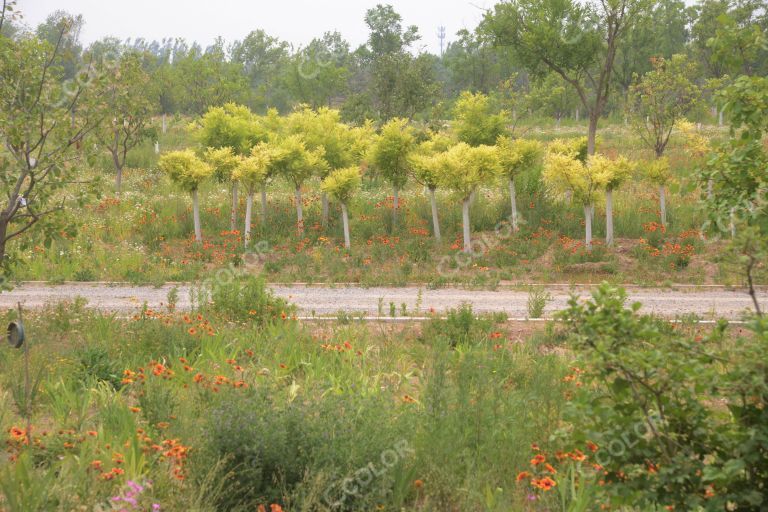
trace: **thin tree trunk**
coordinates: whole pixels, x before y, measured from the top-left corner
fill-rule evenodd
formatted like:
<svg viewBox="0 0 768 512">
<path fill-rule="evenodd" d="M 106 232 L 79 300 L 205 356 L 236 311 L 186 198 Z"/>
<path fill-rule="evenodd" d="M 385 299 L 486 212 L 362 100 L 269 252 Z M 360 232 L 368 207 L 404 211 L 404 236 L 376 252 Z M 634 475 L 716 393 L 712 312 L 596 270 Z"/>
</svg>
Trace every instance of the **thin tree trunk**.
<svg viewBox="0 0 768 512">
<path fill-rule="evenodd" d="M 162 133 L 165 134 L 167 130 L 166 115 L 164 112 L 162 115 Z"/>
<path fill-rule="evenodd" d="M 343 226 L 345 245 L 346 248 L 349 249 L 351 248 L 351 244 L 349 228 L 349 223 L 348 212 L 347 207 L 345 203 L 341 203 L 342 213 Z"/>
<path fill-rule="evenodd" d="M 516 203 L 516 190 L 514 178 L 509 180 L 509 189 L 511 205 L 511 215 L 512 227 L 514 231 L 518 231 L 519 227 L 517 206 Z"/>
<path fill-rule="evenodd" d="M 326 192 L 322 192 L 321 196 L 322 210 L 322 226 L 325 227 L 328 225 L 329 217 L 329 202 L 328 197 Z"/>
<path fill-rule="evenodd" d="M 429 187 L 431 207 L 433 226 L 434 235 L 437 241 L 437 242 L 441 242 L 441 235 L 438 214 L 436 195 L 435 189 Z"/>
<path fill-rule="evenodd" d="M 732 207 L 729 212 L 729 228 L 731 236 L 732 239 L 736 237 L 735 211 L 735 208 Z"/>
<path fill-rule="evenodd" d="M 718 113 L 718 126 L 723 126 L 724 122 L 724 114 L 722 109 L 720 109 Z"/>
<path fill-rule="evenodd" d="M 6 247 L 7 239 L 6 241 L 7 231 L 9 221 L 6 217 L 6 213 L 4 211 L 0 216 L 0 268 L 5 264 Z"/>
<path fill-rule="evenodd" d="M 613 246 L 614 242 L 614 234 L 613 211 L 613 191 L 611 188 L 607 188 L 605 193 L 606 195 L 606 246 Z"/>
<path fill-rule="evenodd" d="M 587 154 L 592 156 L 595 152 L 596 146 L 596 135 L 598 124 L 599 117 L 596 113 L 592 112 L 590 114 L 588 129 L 588 141 Z"/>
<path fill-rule="evenodd" d="M 116 164 L 116 173 L 115 184 L 116 194 L 119 196 L 121 192 L 122 180 L 122 166 L 120 166 Z"/>
<path fill-rule="evenodd" d="M 262 226 L 266 226 L 267 212 L 267 199 L 266 186 L 262 186 L 261 191 L 261 222 Z"/>
<path fill-rule="evenodd" d="M 463 218 L 463 230 L 464 248 L 464 252 L 468 254 L 472 252 L 471 244 L 470 221 L 470 198 L 466 197 L 463 202 L 462 212 Z"/>
<path fill-rule="evenodd" d="M 660 208 L 661 220 L 662 226 L 667 227 L 667 221 L 666 198 L 665 189 L 664 185 L 659 185 L 659 194 Z"/>
<path fill-rule="evenodd" d="M 399 191 L 396 185 L 393 189 L 393 224 L 392 226 L 393 230 L 396 228 L 397 224 L 399 204 Z"/>
<path fill-rule="evenodd" d="M 232 187 L 232 202 L 230 220 L 230 231 L 235 231 L 237 227 L 237 216 L 239 203 L 238 192 L 238 182 L 233 180 Z"/>
<path fill-rule="evenodd" d="M 194 224 L 195 238 L 198 243 L 202 243 L 202 235 L 201 228 L 199 206 L 198 193 L 197 189 L 192 191 L 193 209 L 193 220 Z"/>
<path fill-rule="evenodd" d="M 585 243 L 587 251 L 591 251 L 592 247 L 592 213 L 593 205 L 584 205 L 585 227 Z"/>
<path fill-rule="evenodd" d="M 251 233 L 251 221 L 252 217 L 253 197 L 253 191 L 249 191 L 247 196 L 246 203 L 245 221 L 244 230 L 244 234 L 245 246 L 248 247 L 250 243 Z"/>
<path fill-rule="evenodd" d="M 297 217 L 297 228 L 299 235 L 303 235 L 304 231 L 303 211 L 303 207 L 301 190 L 300 186 L 296 186 L 295 194 Z"/>
</svg>

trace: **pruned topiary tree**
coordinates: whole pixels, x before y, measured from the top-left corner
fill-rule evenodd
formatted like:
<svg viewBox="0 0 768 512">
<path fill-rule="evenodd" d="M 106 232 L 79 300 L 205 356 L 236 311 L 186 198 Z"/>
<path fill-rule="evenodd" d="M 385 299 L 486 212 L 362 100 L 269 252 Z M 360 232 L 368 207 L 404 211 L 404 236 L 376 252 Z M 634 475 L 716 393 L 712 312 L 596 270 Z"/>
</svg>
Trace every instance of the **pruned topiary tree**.
<svg viewBox="0 0 768 512">
<path fill-rule="evenodd" d="M 250 156 L 241 158 L 233 171 L 233 178 L 242 184 L 246 189 L 247 194 L 244 233 L 244 238 L 246 247 L 249 245 L 251 237 L 251 224 L 253 204 L 253 198 L 256 191 L 263 188 L 269 176 L 272 153 L 268 143 L 260 143 L 252 148 Z M 264 221 L 262 218 L 262 226 Z"/>
</svg>

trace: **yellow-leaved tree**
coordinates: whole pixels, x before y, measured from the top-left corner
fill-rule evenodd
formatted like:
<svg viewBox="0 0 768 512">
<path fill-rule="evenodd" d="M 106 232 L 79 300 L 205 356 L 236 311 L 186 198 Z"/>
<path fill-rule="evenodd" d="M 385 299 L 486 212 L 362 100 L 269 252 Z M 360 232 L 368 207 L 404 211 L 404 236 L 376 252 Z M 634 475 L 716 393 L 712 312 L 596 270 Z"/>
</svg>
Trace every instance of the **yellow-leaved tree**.
<svg viewBox="0 0 768 512">
<path fill-rule="evenodd" d="M 211 166 L 196 156 L 193 150 L 174 151 L 163 154 L 159 161 L 159 168 L 165 173 L 182 189 L 191 194 L 193 205 L 193 217 L 195 238 L 198 243 L 202 243 L 202 235 L 199 208 L 198 190 L 201 183 L 210 178 L 214 171 Z"/>
<path fill-rule="evenodd" d="M 645 174 L 650 181 L 658 186 L 659 193 L 660 213 L 661 223 L 665 228 L 667 224 L 666 191 L 666 187 L 672 179 L 672 174 L 668 159 L 665 157 L 660 157 L 646 164 L 645 169 Z"/>
<path fill-rule="evenodd" d="M 537 141 L 521 139 L 513 139 L 509 137 L 500 137 L 497 142 L 501 176 L 508 182 L 511 205 L 511 223 L 514 231 L 519 230 L 519 216 L 517 208 L 515 179 L 521 173 L 534 167 L 538 162 L 541 157 L 543 150 L 541 143 Z"/>
<path fill-rule="evenodd" d="M 462 142 L 451 147 L 446 154 L 446 166 L 440 174 L 439 181 L 441 185 L 450 190 L 462 201 L 463 249 L 465 253 L 472 253 L 470 226 L 470 199 L 474 191 L 482 185 L 492 183 L 496 178 L 500 169 L 497 149 L 493 146 L 482 145 L 474 147 Z"/>
<path fill-rule="evenodd" d="M 270 166 L 272 159 L 272 151 L 268 143 L 260 143 L 252 148 L 251 155 L 241 159 L 233 172 L 233 178 L 242 184 L 246 189 L 247 194 L 244 233 L 245 246 L 248 247 L 251 237 L 251 224 L 253 205 L 253 198 L 256 190 L 263 189 L 269 177 L 270 170 Z M 262 217 L 262 226 L 265 220 Z"/>
<path fill-rule="evenodd" d="M 351 249 L 351 244 L 349 226 L 348 205 L 354 194 L 360 188 L 361 182 L 360 170 L 356 167 L 347 167 L 349 168 L 338 169 L 330 173 L 323 181 L 321 185 L 322 191 L 326 193 L 341 204 L 343 226 L 345 245 L 346 249 Z"/>
<path fill-rule="evenodd" d="M 440 183 L 440 175 L 448 165 L 446 152 L 454 142 L 452 138 L 443 133 L 433 133 L 428 140 L 419 145 L 415 153 L 411 155 L 410 162 L 411 171 L 415 181 L 423 185 L 429 190 L 433 228 L 434 235 L 437 242 L 441 242 L 441 234 L 437 208 L 436 191 Z"/>
</svg>

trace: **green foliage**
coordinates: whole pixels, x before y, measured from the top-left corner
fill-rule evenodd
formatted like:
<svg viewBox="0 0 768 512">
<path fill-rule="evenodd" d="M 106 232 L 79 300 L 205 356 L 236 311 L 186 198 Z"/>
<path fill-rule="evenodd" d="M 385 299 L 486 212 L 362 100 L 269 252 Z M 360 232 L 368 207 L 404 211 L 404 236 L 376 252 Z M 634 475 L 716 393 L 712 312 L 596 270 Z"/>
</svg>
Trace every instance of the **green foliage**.
<svg viewBox="0 0 768 512">
<path fill-rule="evenodd" d="M 369 157 L 370 163 L 375 171 L 382 176 L 396 188 L 402 188 L 407 181 L 409 166 L 409 157 L 414 145 L 414 138 L 413 131 L 406 119 L 393 119 L 384 125 L 375 140 L 371 148 Z"/>
<path fill-rule="evenodd" d="M 652 59 L 653 69 L 638 79 L 628 90 L 627 107 L 633 126 L 646 145 L 654 151 L 658 158 L 663 154 L 668 144 L 674 126 L 694 108 L 701 94 L 700 88 L 695 84 L 696 66 L 683 55 L 675 55 L 669 60 L 660 57 Z"/>
<path fill-rule="evenodd" d="M 351 167 L 334 171 L 325 178 L 321 185 L 321 190 L 327 193 L 333 198 L 342 203 L 347 204 L 354 194 L 360 187 L 361 183 L 360 170 L 356 167 Z"/>
<path fill-rule="evenodd" d="M 213 283 L 210 292 L 210 296 L 212 303 L 210 307 L 215 312 L 233 320 L 246 321 L 250 320 L 260 325 L 264 325 L 292 314 L 295 308 L 284 300 L 273 295 L 271 291 L 266 288 L 266 284 L 264 278 L 248 275 L 224 281 Z"/>
<path fill-rule="evenodd" d="M 160 158 L 159 165 L 160 170 L 165 173 L 178 185 L 184 190 L 190 192 L 196 191 L 199 187 L 201 183 L 211 177 L 214 171 L 212 167 L 198 158 L 192 150 L 184 150 L 180 151 L 174 151 L 163 154 Z"/>
<path fill-rule="evenodd" d="M 498 138 L 505 134 L 506 112 L 494 113 L 490 97 L 480 93 L 475 94 L 465 91 L 460 96 L 454 108 L 454 120 L 453 129 L 459 141 L 469 144 L 470 146 L 489 145 L 495 144 Z"/>
<path fill-rule="evenodd" d="M 648 162 L 643 165 L 644 173 L 650 181 L 658 185 L 667 185 L 673 176 L 670 167 L 669 160 L 663 157 Z"/>
<path fill-rule="evenodd" d="M 604 284 L 585 305 L 573 297 L 568 309 L 560 314 L 572 345 L 579 355 L 576 392 L 566 411 L 565 419 L 573 426 L 562 434 L 576 444 L 592 441 L 600 447 L 594 459 L 605 469 L 603 493 L 617 506 L 628 505 L 648 508 L 669 506 L 685 510 L 721 510 L 730 502 L 740 510 L 760 510 L 764 503 L 765 459 L 757 461 L 768 447 L 765 422 L 766 384 L 764 361 L 758 363 L 752 359 L 767 343 L 765 320 L 757 318 L 750 323 L 751 338 L 724 342 L 725 323 L 720 323 L 709 335 L 691 335 L 655 317 L 638 314 L 639 304 L 625 308 L 626 292 Z M 744 445 L 746 438 L 757 444 Z"/>
<path fill-rule="evenodd" d="M 313 150 L 309 150 L 302 136 L 298 135 L 290 135 L 275 140 L 272 146 L 271 157 L 268 164 L 272 170 L 270 174 L 282 176 L 298 188 L 309 178 L 327 168 L 327 164 L 324 158 L 324 151 L 321 146 Z"/>
<path fill-rule="evenodd" d="M 228 103 L 220 107 L 211 107 L 192 128 L 194 136 L 204 148 L 214 148 L 219 149 L 229 147 L 236 155 L 247 155 L 252 147 L 260 142 L 266 141 L 268 132 L 261 124 L 256 116 L 246 106 Z"/>
</svg>

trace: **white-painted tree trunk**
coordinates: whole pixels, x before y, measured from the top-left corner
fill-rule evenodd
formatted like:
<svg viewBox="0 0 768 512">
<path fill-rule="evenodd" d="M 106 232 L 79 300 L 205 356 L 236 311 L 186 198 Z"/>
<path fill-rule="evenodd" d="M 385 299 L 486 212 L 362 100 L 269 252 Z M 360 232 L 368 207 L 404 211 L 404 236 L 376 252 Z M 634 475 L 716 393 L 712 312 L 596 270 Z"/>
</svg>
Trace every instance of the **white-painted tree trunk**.
<svg viewBox="0 0 768 512">
<path fill-rule="evenodd" d="M 735 211 L 735 208 L 731 207 L 729 214 L 730 224 L 729 222 L 729 227 L 732 239 L 736 237 Z"/>
<path fill-rule="evenodd" d="M 614 234 L 613 211 L 613 191 L 609 187 L 606 191 L 606 246 L 613 246 L 614 242 Z"/>
<path fill-rule="evenodd" d="M 724 122 L 724 114 L 722 109 L 720 109 L 718 113 L 718 126 L 723 126 Z"/>
<path fill-rule="evenodd" d="M 464 252 L 468 254 L 472 252 L 471 243 L 470 220 L 470 198 L 468 197 L 464 199 L 462 207 L 463 229 Z"/>
<path fill-rule="evenodd" d="M 202 236 L 199 206 L 198 193 L 197 189 L 192 191 L 193 209 L 193 218 L 194 226 L 195 238 L 198 243 L 202 243 Z"/>
<path fill-rule="evenodd" d="M 261 221 L 262 226 L 266 226 L 267 212 L 267 197 L 266 186 L 262 186 L 261 191 L 261 218 L 260 223 Z"/>
<path fill-rule="evenodd" d="M 593 205 L 584 205 L 585 227 L 585 243 L 587 251 L 591 251 L 592 247 L 592 215 Z"/>
<path fill-rule="evenodd" d="M 328 225 L 329 215 L 329 202 L 328 197 L 326 192 L 322 192 L 321 196 L 322 208 L 322 226 L 324 227 Z"/>
<path fill-rule="evenodd" d="M 429 188 L 430 195 L 431 209 L 432 214 L 433 226 L 433 230 L 435 238 L 439 243 L 441 240 L 441 235 L 438 214 L 436 195 L 435 189 Z"/>
<path fill-rule="evenodd" d="M 251 221 L 252 217 L 253 197 L 253 191 L 249 191 L 247 196 L 246 203 L 244 234 L 245 246 L 248 247 L 250 243 L 251 235 Z"/>
<path fill-rule="evenodd" d="M 295 192 L 295 196 L 297 216 L 297 230 L 300 235 L 304 233 L 303 208 L 301 189 L 300 186 L 297 186 Z"/>
<path fill-rule="evenodd" d="M 155 154 L 159 154 L 160 152 L 160 146 L 158 141 L 155 141 L 154 144 L 154 150 Z"/>
<path fill-rule="evenodd" d="M 167 131 L 167 128 L 166 115 L 164 112 L 162 115 L 162 132 L 164 135 Z"/>
<path fill-rule="evenodd" d="M 393 187 L 393 224 L 392 226 L 394 230 L 397 225 L 398 214 L 399 204 L 399 191 L 397 187 Z"/>
<path fill-rule="evenodd" d="M 662 226 L 667 227 L 667 217 L 666 200 L 665 187 L 661 184 L 659 187 L 659 194 L 660 208 L 661 220 Z"/>
<path fill-rule="evenodd" d="M 351 244 L 349 227 L 349 223 L 348 212 L 347 207 L 345 203 L 341 203 L 342 213 L 343 226 L 345 245 L 346 248 L 349 249 L 351 248 Z"/>
<path fill-rule="evenodd" d="M 232 198 L 232 202 L 230 218 L 230 231 L 235 231 L 237 227 L 237 215 L 239 203 L 238 190 L 238 182 L 234 181 L 232 184 L 232 192 L 231 190 Z"/>
<path fill-rule="evenodd" d="M 514 231 L 518 231 L 519 228 L 518 213 L 516 202 L 516 190 L 514 178 L 509 180 L 509 189 L 511 205 L 511 219 L 512 227 Z"/>
</svg>

